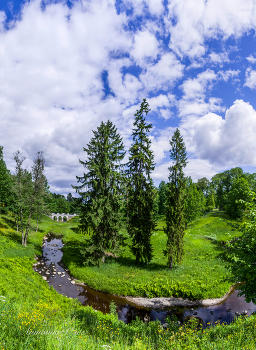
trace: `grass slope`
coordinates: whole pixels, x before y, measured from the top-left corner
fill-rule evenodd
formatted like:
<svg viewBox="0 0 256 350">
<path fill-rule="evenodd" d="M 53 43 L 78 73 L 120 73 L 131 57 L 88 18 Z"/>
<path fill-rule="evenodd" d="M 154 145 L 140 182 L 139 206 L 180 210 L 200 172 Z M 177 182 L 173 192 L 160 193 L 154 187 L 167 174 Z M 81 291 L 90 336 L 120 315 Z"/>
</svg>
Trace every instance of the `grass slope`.
<svg viewBox="0 0 256 350">
<path fill-rule="evenodd" d="M 128 236 L 126 242 L 128 244 L 121 256 L 117 258 L 108 258 L 105 264 L 99 267 L 83 266 L 83 257 L 80 252 L 83 247 L 84 236 L 77 234 L 70 230 L 65 232 L 63 240 L 66 245 L 63 249 L 64 255 L 63 260 L 65 265 L 74 277 L 95 289 L 114 294 L 123 295 L 149 297 L 187 297 L 193 300 L 197 299 L 216 298 L 223 296 L 232 285 L 226 280 L 229 275 L 227 268 L 228 263 L 224 259 L 221 241 L 226 241 L 242 234 L 230 226 L 236 223 L 226 219 L 225 214 L 215 211 L 193 222 L 186 231 L 185 238 L 185 256 L 183 262 L 172 270 L 166 269 L 167 258 L 162 254 L 166 244 L 166 236 L 163 231 L 164 222 L 159 220 L 155 234 L 151 237 L 154 250 L 154 258 L 149 265 L 136 266 L 135 260 L 128 247 L 131 242 Z"/>
<path fill-rule="evenodd" d="M 40 255 L 43 236 L 52 229 L 57 233 L 63 233 L 73 241 L 77 238 L 72 229 L 72 223 L 58 223 L 45 219 L 38 233 L 30 232 L 27 249 L 21 246 L 21 233 L 16 233 L 11 217 L 0 215 L 0 349 L 13 350 L 33 349 L 48 350 L 104 349 L 115 350 L 157 349 L 161 350 L 182 349 L 256 349 L 256 316 L 241 318 L 229 326 L 216 326 L 203 331 L 183 326 L 179 328 L 175 323 L 170 322 L 170 327 L 167 331 L 162 328 L 158 322 L 152 322 L 145 324 L 138 320 L 134 321 L 131 325 L 126 325 L 113 315 L 104 315 L 100 312 L 96 312 L 90 307 L 84 307 L 77 302 L 60 295 L 41 278 L 32 268 L 35 253 Z"/>
</svg>

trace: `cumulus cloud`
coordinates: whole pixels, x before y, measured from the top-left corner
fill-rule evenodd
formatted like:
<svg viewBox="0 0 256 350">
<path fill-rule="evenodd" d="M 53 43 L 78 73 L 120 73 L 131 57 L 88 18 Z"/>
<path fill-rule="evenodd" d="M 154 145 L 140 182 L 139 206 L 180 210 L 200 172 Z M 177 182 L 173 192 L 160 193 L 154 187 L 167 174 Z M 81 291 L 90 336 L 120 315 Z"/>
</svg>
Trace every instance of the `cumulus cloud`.
<svg viewBox="0 0 256 350">
<path fill-rule="evenodd" d="M 104 69 L 110 68 L 110 53 L 121 52 L 128 52 L 132 45 L 132 37 L 123 29 L 127 17 L 123 14 L 117 15 L 113 1 L 96 1 L 92 3 L 78 2 L 70 9 L 62 3 L 48 4 L 42 12 L 39 0 L 37 0 L 24 5 L 20 19 L 13 23 L 11 29 L 0 32 L 0 56 L 1 72 L 0 101 L 1 123 L 0 134 L 6 160 L 9 167 L 13 169 L 12 153 L 18 149 L 22 150 L 28 158 L 32 159 L 38 150 L 44 151 L 49 166 L 48 170 L 51 175 L 50 166 L 54 166 L 56 174 L 62 171 L 60 167 L 64 166 L 70 179 L 75 178 L 80 168 L 78 158 L 92 135 L 92 129 L 96 129 L 100 122 L 108 117 L 118 121 L 122 111 L 120 101 L 101 101 L 104 94 L 101 74 Z M 137 78 L 128 74 L 123 81 L 124 89 L 123 95 L 129 100 L 129 91 L 132 96 L 141 85 Z M 1 24 L 5 18 L 1 13 Z M 128 64 L 127 59 L 123 64 Z"/>
<path fill-rule="evenodd" d="M 168 22 L 170 34 L 171 32 L 170 48 L 180 55 L 188 55 L 189 57 L 202 56 L 207 51 L 203 41 L 209 38 L 226 38 L 233 36 L 238 38 L 252 28 L 255 28 L 255 5 L 254 0 L 250 0 L 246 1 L 242 0 L 174 0 L 169 2 L 168 6 L 169 14 L 169 18 L 176 18 L 176 23 Z"/>
<path fill-rule="evenodd" d="M 157 58 L 158 50 L 158 42 L 154 35 L 148 31 L 142 31 L 138 33 L 137 33 L 134 38 L 134 45 L 132 51 L 131 49 L 131 54 L 136 61 L 140 64 L 141 63 L 143 59 L 148 58 L 155 59 Z"/>
<path fill-rule="evenodd" d="M 149 64 L 146 69 L 145 73 L 141 74 L 140 78 L 142 82 L 145 86 L 148 92 L 155 90 L 167 90 L 174 85 L 175 82 L 183 76 L 184 65 L 180 63 L 180 61 L 176 58 L 174 54 L 170 53 L 164 53 L 156 64 Z"/>
<path fill-rule="evenodd" d="M 184 169 L 185 176 L 191 177 L 194 182 L 196 182 L 201 178 L 206 177 L 209 181 L 217 172 L 221 172 L 226 168 L 213 166 L 208 160 L 200 159 L 188 159 L 188 163 L 186 167 Z M 162 181 L 168 182 L 169 172 L 168 168 L 172 165 L 172 161 L 168 161 L 166 162 L 161 164 L 157 166 L 152 174 L 152 177 L 154 180 L 158 185 Z"/>
<path fill-rule="evenodd" d="M 252 9 L 252 0 L 245 2 L 241 0 L 173 0 L 167 4 L 161 0 L 124 0 L 120 6 L 121 12 L 117 11 L 115 0 L 76 1 L 69 9 L 65 1 L 48 1 L 43 11 L 38 0 L 25 2 L 19 16 L 5 27 L 6 14 L 0 11 L 0 110 L 1 120 L 0 137 L 8 167 L 13 171 L 12 153 L 19 148 L 29 159 L 25 162 L 29 167 L 37 151 L 43 150 L 48 164 L 47 175 L 53 191 L 71 192 L 70 183 L 74 184 L 75 175 L 82 175 L 84 170 L 77 160 L 86 158 L 83 148 L 89 141 L 100 122 L 110 120 L 117 126 L 127 150 L 130 145 L 135 112 L 140 106 L 142 99 L 146 97 L 153 113 L 149 115 L 149 122 L 153 122 L 152 145 L 157 165 L 154 177 L 160 176 L 162 167 L 169 150 L 169 141 L 174 130 L 173 125 L 179 125 L 189 153 L 198 155 L 202 159 L 190 161 L 194 166 L 190 173 L 196 175 L 196 163 L 203 174 L 211 173 L 210 161 L 214 162 L 216 169 L 231 158 L 237 161 L 249 159 L 247 155 L 240 157 L 233 141 L 235 133 L 246 140 L 248 130 L 241 132 L 242 125 L 233 131 L 233 139 L 229 139 L 235 114 L 240 122 L 244 113 L 244 121 L 251 117 L 246 125 L 254 125 L 252 107 L 238 101 L 227 111 L 225 121 L 215 113 L 225 112 L 224 102 L 210 93 L 217 82 L 233 83 L 240 73 L 238 69 L 217 70 L 216 65 L 229 64 L 229 52 L 208 50 L 208 38 L 227 38 L 232 35 L 237 38 L 256 26 Z M 256 72 L 248 67 L 244 86 L 254 89 L 256 85 Z M 251 54 L 247 59 L 251 65 L 256 60 Z M 166 126 L 166 130 L 159 130 L 158 124 Z M 212 69 L 202 69 L 207 63 Z M 133 8 L 133 12 L 125 11 L 128 7 Z M 141 16 L 139 25 L 136 16 Z"/>
<path fill-rule="evenodd" d="M 255 64 L 256 62 L 256 58 L 252 56 L 254 55 L 251 54 L 247 57 L 246 58 L 251 64 Z"/>
<path fill-rule="evenodd" d="M 148 1 L 142 0 L 123 0 L 122 3 L 126 8 L 132 8 L 135 16 L 139 16 L 142 15 L 146 8 L 152 15 L 158 16 L 162 13 L 164 9 L 162 0 L 146 0 Z"/>
<path fill-rule="evenodd" d="M 231 77 L 231 79 L 238 76 L 240 72 L 240 70 L 232 70 L 230 69 L 226 71 L 219 71 L 218 73 L 221 79 L 225 80 L 223 81 L 228 81 Z"/>
<path fill-rule="evenodd" d="M 249 68 L 246 71 L 246 80 L 244 86 L 246 86 L 250 88 L 251 89 L 255 89 L 256 87 L 256 70 L 251 70 L 253 69 Z"/>
<path fill-rule="evenodd" d="M 207 95 L 211 89 L 214 83 L 218 78 L 217 74 L 212 70 L 207 69 L 207 70 L 199 74 L 194 78 L 190 78 L 184 81 L 180 87 L 184 94 L 178 102 L 179 114 L 182 118 L 189 115 L 203 115 L 208 112 L 215 111 L 223 111 L 224 108 L 221 105 L 221 99 L 219 98 L 210 97 L 206 102 Z"/>
<path fill-rule="evenodd" d="M 223 63 L 228 62 L 230 61 L 228 55 L 228 53 L 227 52 L 219 53 L 214 52 L 210 54 L 209 55 L 210 61 L 213 63 L 222 65 Z"/>
<path fill-rule="evenodd" d="M 242 100 L 236 100 L 232 106 L 226 111 L 225 119 L 222 119 L 218 114 L 210 113 L 200 118 L 195 122 L 193 124 L 193 141 L 195 144 L 195 153 L 199 158 L 208 160 L 213 164 L 217 164 L 228 167 L 230 166 L 245 165 L 243 166 L 250 165 L 256 166 L 256 156 L 255 152 L 256 142 L 256 112 L 250 104 L 245 102 Z"/>
</svg>

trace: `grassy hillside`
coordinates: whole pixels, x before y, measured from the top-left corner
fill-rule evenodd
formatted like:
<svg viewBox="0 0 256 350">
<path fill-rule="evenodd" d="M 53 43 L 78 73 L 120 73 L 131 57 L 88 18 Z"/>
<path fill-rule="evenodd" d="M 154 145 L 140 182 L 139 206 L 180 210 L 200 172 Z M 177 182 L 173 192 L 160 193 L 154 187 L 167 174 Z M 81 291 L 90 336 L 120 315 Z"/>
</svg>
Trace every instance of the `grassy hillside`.
<svg viewBox="0 0 256 350">
<path fill-rule="evenodd" d="M 230 276 L 226 267 L 228 263 L 224 260 L 222 241 L 229 240 L 242 233 L 233 228 L 234 224 L 238 226 L 237 222 L 227 220 L 225 214 L 215 211 L 191 223 L 185 233 L 185 256 L 183 262 L 172 270 L 166 268 L 167 260 L 163 253 L 166 243 L 166 236 L 163 231 L 164 222 L 160 220 L 152 237 L 152 242 L 154 250 L 154 257 L 150 265 L 136 266 L 135 260 L 128 247 L 131 242 L 129 238 L 126 239 L 127 246 L 119 258 L 108 258 L 105 264 L 100 267 L 90 267 L 82 265 L 84 260 L 80 252 L 83 246 L 85 236 L 65 231 L 63 240 L 66 245 L 63 249 L 64 255 L 63 260 L 65 265 L 77 279 L 98 290 L 114 294 L 149 297 L 168 297 L 172 296 L 196 299 L 217 298 L 222 296 L 230 289 L 231 285 L 226 279 Z"/>
<path fill-rule="evenodd" d="M 40 255 L 43 236 L 51 230 L 57 233 L 64 233 L 66 241 L 80 242 L 72 229 L 75 223 L 57 223 L 46 218 L 41 226 L 38 233 L 30 232 L 27 249 L 21 246 L 21 235 L 15 231 L 12 219 L 8 216 L 0 215 L 0 349 L 12 350 L 29 349 L 48 350 L 93 349 L 131 350 L 140 349 L 158 349 L 162 350 L 183 349 L 256 349 L 256 320 L 255 316 L 241 318 L 230 326 L 216 326 L 203 331 L 194 329 L 187 326 L 179 327 L 171 322 L 169 330 L 164 330 L 157 321 L 144 324 L 140 320 L 135 321 L 130 325 L 126 325 L 113 315 L 104 315 L 100 312 L 96 312 L 90 307 L 84 307 L 77 302 L 60 295 L 41 278 L 39 274 L 32 270 L 35 254 Z M 200 227 L 200 220 L 188 229 L 192 231 Z M 224 230 L 220 235 L 225 234 Z"/>
</svg>

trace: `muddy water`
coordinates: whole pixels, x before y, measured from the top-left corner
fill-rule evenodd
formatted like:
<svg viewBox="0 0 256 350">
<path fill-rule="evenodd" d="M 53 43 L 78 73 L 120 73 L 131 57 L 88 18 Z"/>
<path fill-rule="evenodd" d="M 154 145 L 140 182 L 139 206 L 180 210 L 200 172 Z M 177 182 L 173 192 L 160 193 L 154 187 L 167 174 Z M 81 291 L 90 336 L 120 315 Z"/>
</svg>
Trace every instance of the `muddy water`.
<svg viewBox="0 0 256 350">
<path fill-rule="evenodd" d="M 205 327 L 208 323 L 213 324 L 217 322 L 229 324 L 237 316 L 236 312 L 240 314 L 246 310 L 249 316 L 252 312 L 256 312 L 256 305 L 252 303 L 246 303 L 243 297 L 237 297 L 238 290 L 233 291 L 226 300 L 217 305 L 205 307 L 176 307 L 178 306 L 161 309 L 153 309 L 135 306 L 124 298 L 111 295 L 95 291 L 87 286 L 83 286 L 77 285 L 69 273 L 63 266 L 61 261 L 63 254 L 61 250 L 63 244 L 60 237 L 50 235 L 43 242 L 43 252 L 42 257 L 34 268 L 34 270 L 41 274 L 45 280 L 57 290 L 61 294 L 71 298 L 76 298 L 84 305 L 90 305 L 95 309 L 105 313 L 109 312 L 109 303 L 113 300 L 117 306 L 118 318 L 126 323 L 130 323 L 137 316 L 145 321 L 150 319 L 152 321 L 157 319 L 164 323 L 167 316 L 176 315 L 180 322 L 184 322 L 185 317 L 193 315 L 202 319 Z"/>
</svg>

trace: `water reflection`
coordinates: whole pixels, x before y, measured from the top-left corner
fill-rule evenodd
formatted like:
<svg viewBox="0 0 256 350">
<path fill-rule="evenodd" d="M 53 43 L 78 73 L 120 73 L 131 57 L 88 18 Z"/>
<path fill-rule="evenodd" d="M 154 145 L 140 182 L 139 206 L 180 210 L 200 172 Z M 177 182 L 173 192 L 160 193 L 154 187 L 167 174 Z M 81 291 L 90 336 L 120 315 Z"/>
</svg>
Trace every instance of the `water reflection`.
<svg viewBox="0 0 256 350">
<path fill-rule="evenodd" d="M 236 317 L 236 312 L 240 314 L 247 310 L 247 315 L 251 315 L 253 311 L 256 312 L 256 305 L 252 303 L 246 303 L 244 297 L 237 297 L 238 291 L 234 290 L 226 300 L 217 305 L 205 307 L 201 306 L 197 307 L 178 307 L 176 306 L 163 309 L 153 309 L 135 306 L 124 298 L 111 295 L 95 291 L 87 286 L 77 285 L 72 277 L 70 276 L 69 271 L 64 268 L 61 261 L 63 254 L 61 250 L 63 244 L 60 236 L 58 237 L 49 235 L 43 244 L 43 251 L 42 258 L 38 260 L 38 264 L 33 269 L 41 274 L 45 280 L 57 290 L 61 294 L 71 298 L 77 298 L 82 304 L 91 306 L 95 309 L 105 313 L 109 312 L 109 305 L 112 300 L 117 306 L 118 318 L 126 323 L 130 323 L 137 316 L 144 321 L 159 319 L 164 324 L 167 316 L 176 315 L 179 321 L 183 324 L 185 317 L 194 315 L 202 319 L 206 328 L 207 323 L 214 324 L 219 321 L 220 323 L 224 322 L 228 324 Z"/>
</svg>

